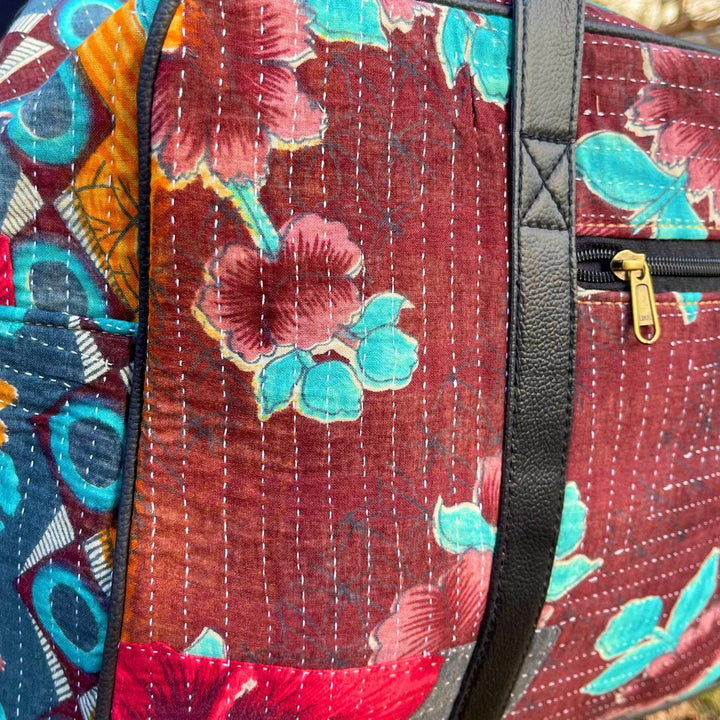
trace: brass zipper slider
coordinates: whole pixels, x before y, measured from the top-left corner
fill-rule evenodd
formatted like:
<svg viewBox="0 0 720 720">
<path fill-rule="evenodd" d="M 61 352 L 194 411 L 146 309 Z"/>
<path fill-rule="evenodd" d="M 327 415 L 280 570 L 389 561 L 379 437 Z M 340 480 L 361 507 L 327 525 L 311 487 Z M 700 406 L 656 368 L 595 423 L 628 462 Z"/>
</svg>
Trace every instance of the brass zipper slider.
<svg viewBox="0 0 720 720">
<path fill-rule="evenodd" d="M 611 268 L 614 274 L 620 279 L 630 283 L 630 290 L 634 332 L 637 339 L 644 344 L 649 345 L 654 344 L 660 337 L 661 332 L 650 270 L 645 255 L 633 252 L 629 250 L 623 250 L 615 255 L 611 262 Z M 652 328 L 649 335 L 642 330 L 647 327 Z"/>
</svg>

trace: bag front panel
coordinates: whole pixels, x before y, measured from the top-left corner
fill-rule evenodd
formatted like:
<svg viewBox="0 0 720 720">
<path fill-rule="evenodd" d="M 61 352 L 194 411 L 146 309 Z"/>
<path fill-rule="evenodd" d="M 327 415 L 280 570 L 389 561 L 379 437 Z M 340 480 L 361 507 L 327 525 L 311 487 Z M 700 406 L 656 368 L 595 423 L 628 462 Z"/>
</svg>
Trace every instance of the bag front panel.
<svg viewBox="0 0 720 720">
<path fill-rule="evenodd" d="M 232 702 L 233 684 L 215 689 L 212 660 L 186 659 L 212 638 L 214 656 L 226 658 L 238 683 L 251 682 L 246 702 L 281 716 L 290 698 L 315 717 L 409 717 L 439 680 L 427 717 L 447 715 L 477 634 L 489 583 L 498 499 L 504 399 L 507 309 L 507 164 L 508 20 L 418 3 L 393 9 L 392 3 L 326 4 L 305 11 L 293 2 L 186 3 L 180 4 L 160 60 L 154 103 L 150 347 L 129 579 L 115 716 L 150 705 L 162 672 L 167 694 L 184 698 L 187 667 L 203 667 L 196 691 L 209 702 Z M 495 50 L 471 68 L 468 53 L 473 36 Z M 340 690 L 365 666 L 353 691 Z M 410 685 L 394 681 L 398 661 Z M 305 688 L 297 699 L 290 691 L 298 681 Z"/>
</svg>

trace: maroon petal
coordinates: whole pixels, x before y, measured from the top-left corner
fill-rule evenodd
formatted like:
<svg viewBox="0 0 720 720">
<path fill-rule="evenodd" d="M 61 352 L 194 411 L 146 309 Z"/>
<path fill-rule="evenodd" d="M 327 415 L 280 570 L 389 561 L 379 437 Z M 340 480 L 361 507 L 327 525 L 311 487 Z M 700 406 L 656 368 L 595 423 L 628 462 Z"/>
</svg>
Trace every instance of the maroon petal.
<svg viewBox="0 0 720 720">
<path fill-rule="evenodd" d="M 478 484 L 475 489 L 475 500 L 480 504 L 483 515 L 488 522 L 495 527 L 498 523 L 502 470 L 502 458 L 499 456 L 485 458 L 482 468 L 482 474 Z"/>
<path fill-rule="evenodd" d="M 238 102 L 222 115 L 221 119 L 211 118 L 212 128 L 210 135 L 211 150 L 210 169 L 224 181 L 237 180 L 248 180 L 255 183 L 261 180 L 266 175 L 269 150 L 269 141 L 264 127 L 258 123 L 258 112 Z"/>
<path fill-rule="evenodd" d="M 181 92 L 184 99 L 184 107 L 205 108 L 212 103 L 212 99 L 208 93 L 205 78 L 195 70 L 194 65 L 178 55 L 165 54 L 159 65 L 156 83 L 155 106 L 152 125 L 153 145 L 161 165 L 168 176 L 174 178 L 190 175 L 196 172 L 199 164 L 205 155 L 208 137 L 206 120 L 201 114 L 187 113 L 178 117 L 177 104 Z"/>
<path fill-rule="evenodd" d="M 360 307 L 359 294 L 356 285 L 349 279 L 306 275 L 299 278 L 299 283 L 293 279 L 283 283 L 269 300 L 271 308 L 268 320 L 268 327 L 273 340 L 279 345 L 295 344 L 302 349 L 309 349 L 329 341 L 343 325 L 347 325 Z"/>
<path fill-rule="evenodd" d="M 267 263 L 261 261 L 256 249 L 240 243 L 227 246 L 222 256 L 210 264 L 211 281 L 203 290 L 198 300 L 197 306 L 218 334 L 226 337 L 228 348 L 249 363 L 253 363 L 263 354 L 270 354 L 274 347 L 267 330 L 268 318 L 271 310 L 261 283 Z"/>
<path fill-rule="evenodd" d="M 417 585 L 404 592 L 397 600 L 390 616 L 376 626 L 372 637 L 377 649 L 372 662 L 381 662 L 422 652 L 435 652 L 474 641 L 484 612 L 489 584 L 492 559 L 492 554 L 469 550 L 440 578 L 439 586 Z"/>
<path fill-rule="evenodd" d="M 716 160 L 720 155 L 720 132 L 716 131 L 703 142 L 692 156 L 688 164 L 689 188 L 696 193 L 702 193 L 709 188 L 716 192 L 720 191 L 720 164 Z"/>
<path fill-rule="evenodd" d="M 309 17 L 302 11 L 302 5 L 295 0 L 245 0 L 234 5 L 231 12 L 224 12 L 224 18 L 220 18 L 220 9 L 216 3 L 208 6 L 214 6 L 215 20 L 218 26 L 225 26 L 228 36 L 233 38 L 231 59 L 291 61 L 307 56 L 313 50 L 307 26 Z"/>
<path fill-rule="evenodd" d="M 686 112 L 662 128 L 657 137 L 657 156 L 660 161 L 669 166 L 676 166 L 685 163 L 687 159 L 699 154 L 700 148 L 712 138 L 712 133 L 701 127 L 701 123 L 692 121 L 690 112 Z M 707 158 L 705 152 L 701 153 Z"/>
<path fill-rule="evenodd" d="M 433 11 L 432 7 L 426 3 L 415 0 L 381 0 L 382 8 L 390 23 L 394 24 L 402 22 L 408 26 L 416 16 L 423 14 L 433 15 Z"/>
<path fill-rule="evenodd" d="M 262 95 L 262 101 L 259 111 L 259 121 L 266 127 L 268 131 L 285 143 L 297 143 L 321 138 L 325 120 L 323 109 L 299 89 L 295 73 L 290 67 L 276 65 L 262 65 L 263 81 L 258 90 Z"/>
<path fill-rule="evenodd" d="M 473 642 L 476 638 L 485 607 L 489 585 L 492 562 L 492 554 L 488 552 L 483 553 L 473 550 L 467 550 L 462 556 L 459 562 L 448 572 L 443 584 L 447 603 L 452 646 Z"/>
<path fill-rule="evenodd" d="M 679 93 L 673 89 L 658 85 L 651 85 L 640 92 L 638 99 L 628 112 L 632 125 L 643 130 L 652 131 L 663 127 L 673 118 L 684 111 Z"/>
<path fill-rule="evenodd" d="M 434 652 L 451 646 L 451 634 L 448 618 L 446 598 L 438 586 L 417 585 L 404 592 L 397 601 L 391 615 L 376 626 L 373 635 L 376 651 L 372 663 L 388 662 L 400 658 L 427 652 Z"/>
</svg>

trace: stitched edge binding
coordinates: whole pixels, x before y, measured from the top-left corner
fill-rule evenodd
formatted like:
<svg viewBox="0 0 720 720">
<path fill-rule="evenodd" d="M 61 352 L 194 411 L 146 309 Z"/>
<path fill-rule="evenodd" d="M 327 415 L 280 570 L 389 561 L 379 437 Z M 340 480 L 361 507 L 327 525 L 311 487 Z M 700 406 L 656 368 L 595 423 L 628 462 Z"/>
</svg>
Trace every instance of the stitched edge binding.
<svg viewBox="0 0 720 720">
<path fill-rule="evenodd" d="M 137 93 L 139 199 L 138 222 L 138 249 L 139 301 L 138 325 L 131 394 L 128 409 L 126 440 L 113 569 L 113 579 L 107 628 L 98 691 L 95 720 L 110 720 L 115 682 L 115 674 L 124 613 L 128 560 L 137 467 L 137 454 L 141 429 L 148 336 L 150 243 L 151 235 L 151 122 L 155 80 L 164 41 L 180 0 L 161 0 L 149 30 L 140 70 Z"/>
</svg>

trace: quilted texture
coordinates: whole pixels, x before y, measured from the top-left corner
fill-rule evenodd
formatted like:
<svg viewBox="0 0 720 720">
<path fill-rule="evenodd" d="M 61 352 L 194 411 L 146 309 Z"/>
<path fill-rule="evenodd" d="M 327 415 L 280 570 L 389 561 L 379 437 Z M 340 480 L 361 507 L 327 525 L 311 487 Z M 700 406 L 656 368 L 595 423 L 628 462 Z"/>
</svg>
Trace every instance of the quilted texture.
<svg viewBox="0 0 720 720">
<path fill-rule="evenodd" d="M 327 1 L 183 0 L 163 44 L 153 102 L 150 338 L 124 617 L 112 717 L 446 718 L 450 711 L 485 611 L 496 539 L 502 469 L 508 294 L 510 23 L 501 4 L 477 12 L 411 0 Z M 147 35 L 156 6 L 151 0 L 32 0 L 0 45 L 0 230 L 9 239 L 0 252 L 0 718 L 91 718 L 95 705 L 108 601 L 128 390 L 139 304 L 137 123 L 135 97 Z M 528 719 L 618 717 L 691 694 L 719 680 L 716 393 L 718 292 L 659 295 L 664 340 L 649 349 L 633 341 L 625 292 L 580 293 L 574 423 L 562 522 L 546 606 L 507 716 Z M 718 240 L 717 56 L 614 35 L 625 21 L 591 5 L 587 18 L 605 23 L 608 34 L 586 33 L 577 146 L 577 233 L 617 238 Z M 558 150 L 555 163 L 529 180 L 521 210 L 527 224 L 548 223 L 565 231 L 572 208 L 555 204 L 570 175 L 569 155 Z M 526 138 L 527 161 L 549 153 L 546 140 Z"/>
</svg>

